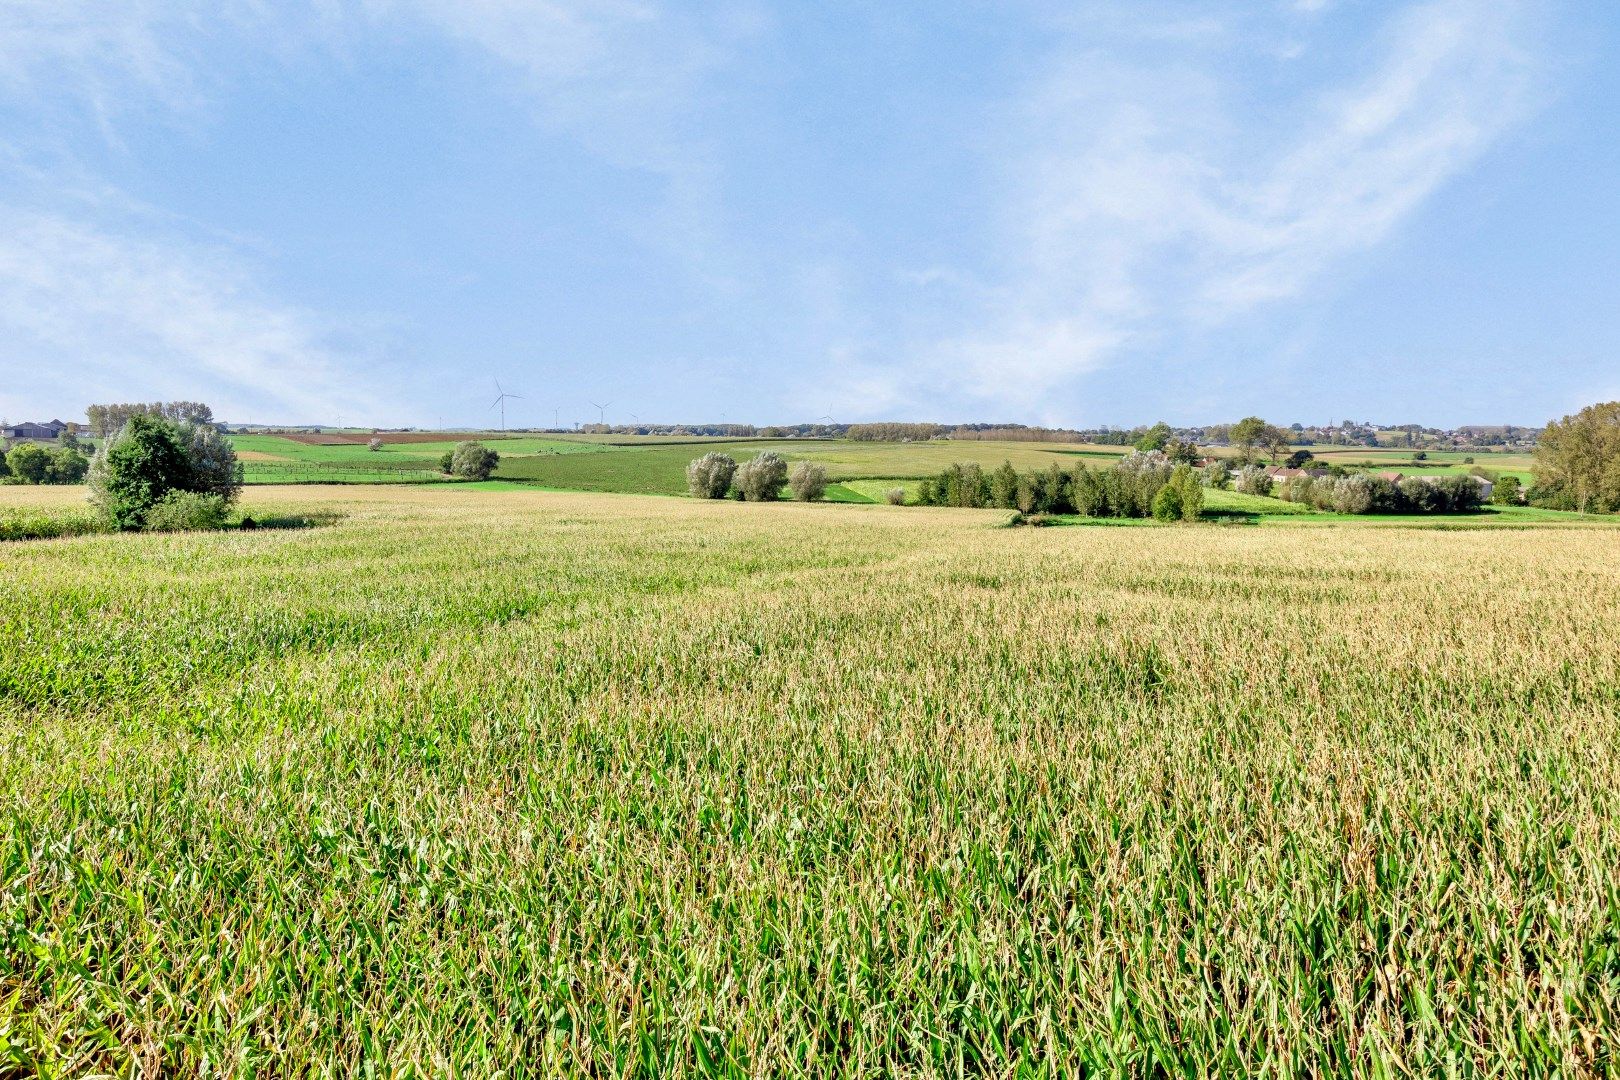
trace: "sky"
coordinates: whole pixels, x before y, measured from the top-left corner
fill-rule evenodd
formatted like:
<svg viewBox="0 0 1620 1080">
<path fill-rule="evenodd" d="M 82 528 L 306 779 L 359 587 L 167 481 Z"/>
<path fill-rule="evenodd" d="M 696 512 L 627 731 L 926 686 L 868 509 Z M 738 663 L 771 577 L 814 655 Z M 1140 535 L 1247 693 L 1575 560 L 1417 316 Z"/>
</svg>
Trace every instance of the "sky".
<svg viewBox="0 0 1620 1080">
<path fill-rule="evenodd" d="M 493 425 L 497 379 L 513 426 L 609 422 L 983 421 L 1075 426 L 1216 423 L 1255 413 L 1277 422 L 1538 423 L 1620 395 L 1620 6 L 1591 0 L 928 0 L 704 0 L 0 0 L 0 418 L 74 419 L 93 401 L 203 399 L 230 422 L 440 427 Z"/>
</svg>

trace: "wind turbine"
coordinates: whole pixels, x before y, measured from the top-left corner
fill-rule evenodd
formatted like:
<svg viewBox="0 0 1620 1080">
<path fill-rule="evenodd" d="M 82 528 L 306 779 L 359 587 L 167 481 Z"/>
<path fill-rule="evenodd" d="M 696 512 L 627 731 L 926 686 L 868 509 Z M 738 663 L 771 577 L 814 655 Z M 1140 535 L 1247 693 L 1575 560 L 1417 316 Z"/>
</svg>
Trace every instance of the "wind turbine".
<svg viewBox="0 0 1620 1080">
<path fill-rule="evenodd" d="M 521 399 L 522 396 L 506 392 L 497 379 L 495 379 L 499 395 L 492 404 L 491 409 L 499 407 L 501 415 L 501 429 L 504 434 L 506 430 L 505 403 L 507 399 Z"/>
<path fill-rule="evenodd" d="M 606 403 L 597 403 L 591 402 L 590 404 L 599 409 L 599 424 L 605 427 L 605 408 L 611 406 L 612 402 Z"/>
</svg>

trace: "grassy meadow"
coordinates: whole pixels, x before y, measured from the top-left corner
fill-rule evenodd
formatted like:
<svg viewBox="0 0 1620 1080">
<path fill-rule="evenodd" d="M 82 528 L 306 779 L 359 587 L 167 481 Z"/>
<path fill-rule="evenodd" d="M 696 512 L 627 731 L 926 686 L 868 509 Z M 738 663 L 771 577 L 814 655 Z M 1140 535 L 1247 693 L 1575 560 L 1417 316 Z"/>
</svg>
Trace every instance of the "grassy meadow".
<svg viewBox="0 0 1620 1080">
<path fill-rule="evenodd" d="M 0 1075 L 1263 1076 L 1612 1076 L 1620 1056 L 1620 529 L 1559 525 L 1455 531 L 1348 522 L 1329 528 L 1000 529 L 995 511 L 685 501 L 529 490 L 493 485 L 249 489 L 243 509 L 264 519 L 330 523 L 254 532 L 79 537 L 0 548 Z M 66 490 L 9 488 L 8 505 L 69 499 Z"/>
</svg>

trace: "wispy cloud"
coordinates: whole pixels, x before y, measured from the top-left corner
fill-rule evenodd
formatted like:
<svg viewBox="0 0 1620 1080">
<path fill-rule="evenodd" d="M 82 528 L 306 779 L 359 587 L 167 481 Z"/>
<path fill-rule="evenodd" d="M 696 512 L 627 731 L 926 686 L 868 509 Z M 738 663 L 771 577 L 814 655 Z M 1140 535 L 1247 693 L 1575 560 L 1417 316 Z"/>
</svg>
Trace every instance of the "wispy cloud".
<svg viewBox="0 0 1620 1080">
<path fill-rule="evenodd" d="M 133 113 L 156 113 L 204 124 L 212 91 L 229 83 L 234 65 L 323 50 L 343 54 L 383 28 L 413 26 L 458 41 L 516 74 L 537 122 L 612 165 L 660 174 L 671 190 L 660 221 L 645 228 L 696 254 L 713 226 L 713 163 L 696 143 L 688 114 L 703 74 L 717 59 L 709 29 L 732 31 L 747 23 L 699 22 L 648 0 L 288 0 L 149 0 L 121 5 L 95 0 L 0 0 L 0 96 L 36 121 L 0 132 L 0 200 L 19 195 L 0 207 L 0 332 L 24 374 L 0 388 L 10 399 L 61 400 L 64 384 L 117 395 L 207 394 L 229 415 L 401 420 L 403 405 L 387 416 L 379 396 L 361 387 L 370 358 L 341 343 L 321 314 L 279 300 L 257 284 L 251 258 L 237 244 L 193 240 L 184 222 L 157 222 L 89 173 L 57 136 L 87 121 L 109 145 L 121 145 L 120 124 Z"/>
<path fill-rule="evenodd" d="M 0 206 L 0 325 L 6 328 L 8 369 L 0 410 L 14 412 L 26 401 L 60 400 L 66 386 L 82 397 L 205 397 L 226 417 L 293 420 L 347 418 L 354 422 L 386 423 L 401 414 L 402 404 L 364 384 L 364 373 L 353 352 L 340 352 L 327 341 L 332 332 L 317 316 L 279 302 L 256 287 L 237 253 L 165 236 L 143 236 L 44 213 Z"/>
<path fill-rule="evenodd" d="M 1001 187 L 1006 274 L 969 297 L 972 328 L 919 349 L 918 369 L 940 376 L 958 372 L 967 398 L 1031 408 L 1056 387 L 1111 363 L 1145 340 L 1195 332 L 1311 289 L 1349 257 L 1382 243 L 1423 203 L 1526 117 L 1534 105 L 1537 58 L 1523 48 L 1536 5 L 1495 0 L 1432 0 L 1402 8 L 1381 33 L 1378 60 L 1357 78 L 1309 90 L 1301 108 L 1257 116 L 1232 72 L 1266 54 L 1263 44 L 1251 40 L 1247 57 L 1193 53 L 1137 65 L 1084 44 L 1070 47 L 1016 109 Z"/>
</svg>

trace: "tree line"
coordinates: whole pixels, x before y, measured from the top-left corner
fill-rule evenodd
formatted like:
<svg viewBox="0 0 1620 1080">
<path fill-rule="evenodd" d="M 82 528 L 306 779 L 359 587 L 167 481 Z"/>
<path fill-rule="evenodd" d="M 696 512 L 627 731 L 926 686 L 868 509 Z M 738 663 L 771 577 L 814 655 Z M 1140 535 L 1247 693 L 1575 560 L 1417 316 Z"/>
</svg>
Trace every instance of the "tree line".
<svg viewBox="0 0 1620 1080">
<path fill-rule="evenodd" d="M 975 462 L 953 464 L 919 485 L 916 501 L 919 505 L 1014 509 L 1025 515 L 1052 514 L 1078 514 L 1090 517 L 1151 518 L 1168 521 L 1198 519 L 1204 503 L 1202 483 L 1196 470 L 1184 463 L 1178 464 L 1161 451 L 1133 451 L 1115 465 L 1092 469 L 1081 461 L 1066 471 L 1054 462 L 1047 470 L 1018 472 L 1009 461 L 988 472 Z"/>
<path fill-rule="evenodd" d="M 213 424 L 214 416 L 211 407 L 204 403 L 188 401 L 94 404 L 87 407 L 86 412 L 90 434 L 98 438 L 104 438 L 116 433 L 133 417 L 138 415 L 161 418 L 180 424 Z"/>
</svg>

